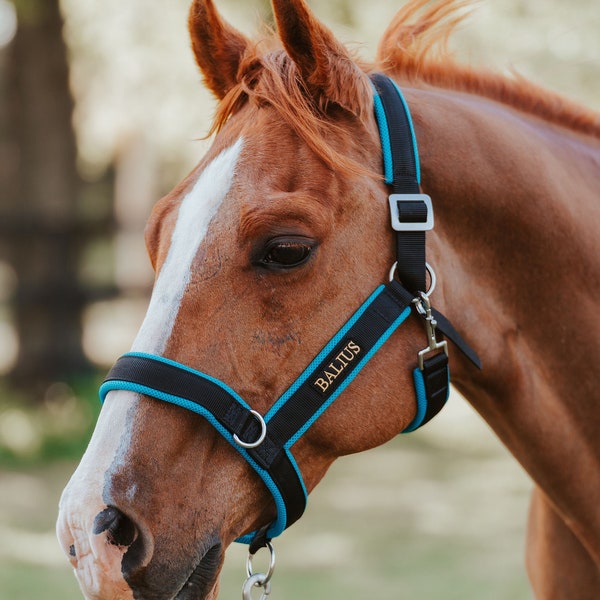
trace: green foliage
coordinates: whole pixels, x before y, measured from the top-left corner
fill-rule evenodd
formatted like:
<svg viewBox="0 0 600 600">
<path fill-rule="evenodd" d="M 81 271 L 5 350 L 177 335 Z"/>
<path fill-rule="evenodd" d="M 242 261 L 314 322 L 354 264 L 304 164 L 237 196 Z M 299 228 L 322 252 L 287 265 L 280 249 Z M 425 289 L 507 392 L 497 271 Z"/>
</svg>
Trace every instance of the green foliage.
<svg viewBox="0 0 600 600">
<path fill-rule="evenodd" d="M 76 459 L 81 456 L 90 437 L 100 409 L 97 391 L 101 379 L 98 374 L 90 377 L 75 379 L 69 382 L 55 382 L 46 389 L 41 403 L 34 405 L 29 403 L 17 392 L 0 381 L 0 465 L 19 465 L 32 464 L 57 459 Z"/>
</svg>

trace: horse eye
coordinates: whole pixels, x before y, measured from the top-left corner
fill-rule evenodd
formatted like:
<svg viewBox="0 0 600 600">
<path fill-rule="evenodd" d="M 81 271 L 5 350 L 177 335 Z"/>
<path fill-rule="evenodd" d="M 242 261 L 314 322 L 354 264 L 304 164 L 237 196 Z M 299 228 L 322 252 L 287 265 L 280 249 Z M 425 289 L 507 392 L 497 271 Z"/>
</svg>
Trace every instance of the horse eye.
<svg viewBox="0 0 600 600">
<path fill-rule="evenodd" d="M 288 269 L 300 266 L 309 258 L 313 249 L 313 243 L 305 239 L 286 239 L 278 238 L 270 241 L 266 248 L 265 252 L 260 261 L 263 266 Z"/>
</svg>

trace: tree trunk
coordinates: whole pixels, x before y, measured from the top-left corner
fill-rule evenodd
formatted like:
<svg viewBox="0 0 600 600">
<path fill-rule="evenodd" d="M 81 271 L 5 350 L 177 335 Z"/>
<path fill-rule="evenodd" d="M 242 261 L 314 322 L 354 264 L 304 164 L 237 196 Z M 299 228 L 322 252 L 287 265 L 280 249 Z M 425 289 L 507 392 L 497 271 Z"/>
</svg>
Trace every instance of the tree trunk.
<svg viewBox="0 0 600 600">
<path fill-rule="evenodd" d="M 78 280 L 78 262 L 82 240 L 79 232 L 78 203 L 81 184 L 76 168 L 76 144 L 71 120 L 73 103 L 69 88 L 67 56 L 62 34 L 63 24 L 58 0 L 16 0 L 19 22 L 15 38 L 7 51 L 8 102 L 4 103 L 2 154 L 8 159 L 0 173 L 4 191 L 0 205 L 0 235 L 3 241 L 0 249 L 15 271 L 18 283 L 13 313 L 19 337 L 20 350 L 17 363 L 10 376 L 12 382 L 37 395 L 48 383 L 74 373 L 87 366 L 81 347 L 81 313 L 84 300 Z"/>
</svg>

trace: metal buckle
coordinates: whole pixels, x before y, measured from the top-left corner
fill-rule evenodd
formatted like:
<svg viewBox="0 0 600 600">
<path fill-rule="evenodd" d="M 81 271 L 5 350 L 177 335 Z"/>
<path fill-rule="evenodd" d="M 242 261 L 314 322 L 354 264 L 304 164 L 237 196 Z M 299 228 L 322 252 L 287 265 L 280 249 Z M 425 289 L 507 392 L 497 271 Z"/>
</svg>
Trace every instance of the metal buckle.
<svg viewBox="0 0 600 600">
<path fill-rule="evenodd" d="M 427 231 L 433 229 L 434 223 L 433 208 L 431 198 L 425 194 L 390 194 L 389 201 L 392 228 L 396 231 Z M 427 218 L 425 222 L 401 222 L 399 216 L 398 203 L 403 202 L 414 202 L 421 201 L 427 206 Z"/>
</svg>

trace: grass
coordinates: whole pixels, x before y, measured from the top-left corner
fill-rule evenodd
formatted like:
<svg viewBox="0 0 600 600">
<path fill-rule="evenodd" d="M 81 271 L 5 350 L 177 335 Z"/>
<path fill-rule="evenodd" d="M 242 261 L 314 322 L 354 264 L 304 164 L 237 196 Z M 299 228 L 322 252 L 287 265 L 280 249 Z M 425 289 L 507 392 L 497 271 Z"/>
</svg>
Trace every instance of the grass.
<svg viewBox="0 0 600 600">
<path fill-rule="evenodd" d="M 33 403 L 0 380 L 0 465 L 11 465 L 15 466 L 32 465 L 67 458 L 76 459 L 80 457 L 91 434 L 101 407 L 97 393 L 98 385 L 102 380 L 101 375 L 77 378 L 69 382 L 56 382 L 49 386 L 37 403 Z"/>
<path fill-rule="evenodd" d="M 370 597 L 380 600 L 531 600 L 523 566 L 524 534 L 529 481 L 475 415 L 454 398 L 453 407 L 420 432 L 399 438 L 376 450 L 339 460 L 312 495 L 306 515 L 276 541 L 277 565 L 271 596 L 274 600 L 325 599 L 363 600 Z M 59 494 L 77 463 L 73 459 L 0 464 L 0 600 L 78 600 L 82 598 L 68 563 L 58 547 L 53 531 Z M 245 574 L 245 546 L 235 545 L 228 550 L 220 599 L 239 598 Z"/>
<path fill-rule="evenodd" d="M 311 497 L 308 514 L 275 544 L 281 557 L 273 585 L 274 598 L 294 600 L 304 597 L 325 598 L 397 600 L 417 598 L 421 600 L 525 600 L 531 598 L 523 567 L 524 530 L 529 483 L 512 460 L 498 445 L 449 453 L 445 442 L 434 443 L 428 435 L 416 434 L 414 438 L 400 437 L 381 449 L 340 460 Z M 231 579 L 228 571 L 224 576 L 222 598 L 236 597 L 242 576 L 238 567 L 237 581 Z M 243 552 L 234 548 L 228 561 L 243 565 Z"/>
</svg>

